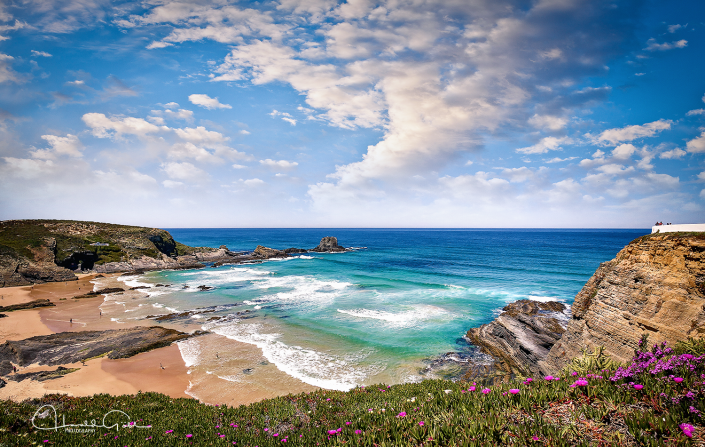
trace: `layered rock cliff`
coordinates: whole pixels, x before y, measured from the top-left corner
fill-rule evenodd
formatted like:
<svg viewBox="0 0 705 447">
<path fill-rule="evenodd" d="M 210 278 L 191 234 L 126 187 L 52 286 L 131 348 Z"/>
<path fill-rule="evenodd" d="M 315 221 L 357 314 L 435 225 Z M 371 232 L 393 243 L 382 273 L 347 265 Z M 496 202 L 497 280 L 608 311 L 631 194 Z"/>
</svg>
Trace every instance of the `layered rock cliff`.
<svg viewBox="0 0 705 447">
<path fill-rule="evenodd" d="M 583 349 L 591 350 L 598 346 L 605 346 L 604 352 L 617 361 L 629 361 L 642 335 L 647 334 L 651 343 L 667 341 L 671 344 L 692 337 L 698 338 L 705 336 L 705 233 L 670 233 L 647 235 L 635 240 L 619 252 L 615 259 L 602 264 L 576 297 L 572 309 L 572 317 L 563 336 L 551 349 L 545 359 L 538 364 L 548 374 L 562 369 L 573 357 L 580 355 Z"/>
<path fill-rule="evenodd" d="M 567 318 L 565 305 L 558 302 L 541 302 L 526 300 L 520 300 L 504 307 L 502 314 L 493 321 L 478 328 L 473 328 L 468 331 L 466 336 L 470 342 L 495 359 L 493 370 L 497 370 L 498 374 L 509 377 L 516 375 L 526 376 L 536 374 L 540 372 L 538 364 L 540 360 L 544 359 L 552 347 L 560 338 L 565 329 Z"/>
</svg>

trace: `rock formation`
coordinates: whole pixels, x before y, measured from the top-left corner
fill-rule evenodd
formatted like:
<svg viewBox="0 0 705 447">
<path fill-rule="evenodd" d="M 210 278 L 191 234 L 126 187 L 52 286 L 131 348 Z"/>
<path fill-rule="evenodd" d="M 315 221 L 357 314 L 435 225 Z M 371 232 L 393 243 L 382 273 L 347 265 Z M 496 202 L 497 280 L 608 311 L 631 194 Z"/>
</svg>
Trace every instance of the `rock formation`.
<svg viewBox="0 0 705 447">
<path fill-rule="evenodd" d="M 651 344 L 666 341 L 672 344 L 689 337 L 700 338 L 705 336 L 705 233 L 667 233 L 648 235 L 637 239 L 620 251 L 614 259 L 601 265 L 576 297 L 572 309 L 572 317 L 560 341 L 552 347 L 545 360 L 539 363 L 542 370 L 548 373 L 560 371 L 573 357 L 580 355 L 583 349 L 591 351 L 598 346 L 604 346 L 606 354 L 618 361 L 629 361 L 642 335 L 648 333 Z"/>
<path fill-rule="evenodd" d="M 345 251 L 348 249 L 339 245 L 336 237 L 329 236 L 327 237 L 323 237 L 317 247 L 310 251 L 317 252 L 340 252 Z"/>
<path fill-rule="evenodd" d="M 258 245 L 254 251 L 254 256 L 263 259 L 277 258 L 288 257 L 289 255 L 283 251 L 262 246 L 263 245 Z"/>
<path fill-rule="evenodd" d="M 173 342 L 190 337 L 191 334 L 155 326 L 153 327 L 135 327 L 127 329 L 99 331 L 65 332 L 48 335 L 37 336 L 17 341 L 7 341 L 0 346 L 0 364 L 4 364 L 8 361 L 19 366 L 25 366 L 35 363 L 51 366 L 77 362 L 104 355 L 112 359 L 131 357 L 141 352 L 167 346 Z"/>
<path fill-rule="evenodd" d="M 539 373 L 538 362 L 545 358 L 552 346 L 558 341 L 565 329 L 567 317 L 564 313 L 566 306 L 558 302 L 540 302 L 528 300 L 520 300 L 504 307 L 502 314 L 493 321 L 478 328 L 470 329 L 467 333 L 467 337 L 472 344 L 481 348 L 483 352 L 492 356 L 496 360 L 495 368 L 507 375 L 522 375 L 526 376 Z"/>
<path fill-rule="evenodd" d="M 39 299 L 28 302 L 6 306 L 0 306 L 0 312 L 8 312 L 20 310 L 30 309 L 42 307 L 51 307 L 56 305 L 48 299 Z"/>
</svg>

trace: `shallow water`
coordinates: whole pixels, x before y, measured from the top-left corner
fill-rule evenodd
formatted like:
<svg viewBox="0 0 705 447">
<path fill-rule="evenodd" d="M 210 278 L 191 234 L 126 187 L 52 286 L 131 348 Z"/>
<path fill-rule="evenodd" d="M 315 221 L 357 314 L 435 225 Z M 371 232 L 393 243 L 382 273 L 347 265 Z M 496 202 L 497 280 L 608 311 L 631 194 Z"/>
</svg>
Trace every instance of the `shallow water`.
<svg viewBox="0 0 705 447">
<path fill-rule="evenodd" d="M 220 349 L 226 353 L 228 340 L 245 343 L 257 348 L 262 357 L 250 360 L 263 368 L 243 368 L 243 362 L 219 363 L 204 368 L 225 382 L 236 383 L 275 368 L 310 385 L 344 390 L 361 384 L 420 381 L 424 360 L 457 349 L 457 341 L 468 329 L 491 321 L 503 306 L 518 299 L 559 300 L 569 304 L 600 263 L 612 259 L 623 246 L 648 230 L 462 230 L 172 229 L 173 238 L 188 245 L 217 247 L 224 244 L 234 251 L 252 250 L 258 244 L 281 249 L 291 247 L 314 248 L 323 236 L 336 235 L 342 246 L 359 248 L 352 252 L 333 254 L 309 254 L 264 263 L 193 270 L 152 272 L 145 275 L 121 278 L 129 286 L 171 284 L 167 287 L 151 288 L 136 298 L 108 297 L 103 308 L 116 320 L 142 319 L 149 315 L 199 309 L 203 312 L 180 322 L 222 335 Z M 193 370 L 206 360 L 199 358 L 199 341 L 182 344 L 182 355 Z M 215 287 L 208 291 L 197 291 L 199 284 Z"/>
</svg>

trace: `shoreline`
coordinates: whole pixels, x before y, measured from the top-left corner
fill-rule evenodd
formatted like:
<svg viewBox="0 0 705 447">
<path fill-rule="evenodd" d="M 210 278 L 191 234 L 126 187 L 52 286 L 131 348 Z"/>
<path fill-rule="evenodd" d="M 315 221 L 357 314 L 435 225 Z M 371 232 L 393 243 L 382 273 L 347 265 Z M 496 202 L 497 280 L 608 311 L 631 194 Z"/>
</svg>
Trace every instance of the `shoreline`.
<svg viewBox="0 0 705 447">
<path fill-rule="evenodd" d="M 29 379 L 18 382 L 9 380 L 0 390 L 0 399 L 19 401 L 54 393 L 76 396 L 89 396 L 99 393 L 118 395 L 152 391 L 162 393 L 174 398 L 194 398 L 205 404 L 225 404 L 237 406 L 292 393 L 320 389 L 298 380 L 277 369 L 273 364 L 266 364 L 260 349 L 255 346 L 235 341 L 214 333 L 184 340 L 191 346 L 197 345 L 200 358 L 219 358 L 216 365 L 207 362 L 189 367 L 178 343 L 121 359 L 100 358 L 89 360 L 84 365 L 77 363 L 50 366 L 34 364 L 19 368 L 18 373 L 54 370 L 59 366 L 79 369 L 62 377 L 41 382 Z M 137 326 L 156 326 L 155 322 L 150 320 L 114 321 L 100 309 L 105 302 L 105 295 L 73 300 L 74 296 L 105 287 L 126 286 L 124 282 L 117 280 L 121 273 L 104 274 L 96 280 L 98 273 L 80 274 L 78 280 L 9 287 L 0 290 L 0 305 L 5 306 L 48 298 L 55 306 L 7 312 L 0 322 L 0 343 L 63 332 L 120 329 Z M 158 325 L 189 332 L 196 328 L 167 324 Z M 257 368 L 257 375 L 248 375 L 243 372 Z"/>
</svg>

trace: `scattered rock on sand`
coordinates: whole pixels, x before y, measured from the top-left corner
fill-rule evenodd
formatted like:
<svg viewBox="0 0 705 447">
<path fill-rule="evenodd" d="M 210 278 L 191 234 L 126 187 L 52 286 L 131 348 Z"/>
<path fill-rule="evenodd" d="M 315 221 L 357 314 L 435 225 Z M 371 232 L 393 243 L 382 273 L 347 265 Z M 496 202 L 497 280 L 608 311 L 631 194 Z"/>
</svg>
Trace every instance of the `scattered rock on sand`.
<svg viewBox="0 0 705 447">
<path fill-rule="evenodd" d="M 6 306 L 0 306 L 0 312 L 9 312 L 19 310 L 30 309 L 44 307 L 51 307 L 56 305 L 48 299 L 41 299 L 23 303 Z"/>
</svg>

